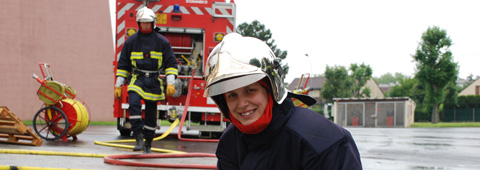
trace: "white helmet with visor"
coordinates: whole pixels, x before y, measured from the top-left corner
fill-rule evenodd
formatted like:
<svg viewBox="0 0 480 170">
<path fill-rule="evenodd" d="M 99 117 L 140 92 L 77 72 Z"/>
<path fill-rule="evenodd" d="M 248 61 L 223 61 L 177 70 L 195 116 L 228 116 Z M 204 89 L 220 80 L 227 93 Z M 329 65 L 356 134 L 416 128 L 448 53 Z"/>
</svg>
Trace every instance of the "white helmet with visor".
<svg viewBox="0 0 480 170">
<path fill-rule="evenodd" d="M 310 106 L 317 101 L 309 96 L 288 92 L 284 83 L 284 73 L 279 60 L 266 43 L 256 38 L 250 37 L 244 37 L 237 33 L 231 33 L 224 37 L 223 41 L 216 46 L 208 57 L 204 74 L 206 82 L 206 87 L 204 96 L 210 96 L 215 102 L 226 118 L 229 118 L 227 105 L 224 97 L 222 94 L 248 85 L 256 82 L 266 77 L 269 80 L 272 97 L 278 104 L 282 104 L 287 97 L 292 98 L 296 98 Z"/>
<path fill-rule="evenodd" d="M 206 89 L 204 96 L 216 96 L 245 86 L 256 82 L 266 77 L 269 79 L 271 86 L 273 98 L 279 104 L 283 102 L 287 95 L 287 90 L 283 82 L 284 78 L 283 71 L 278 60 L 268 45 L 264 42 L 256 38 L 250 37 L 244 37 L 237 33 L 231 33 L 226 35 L 221 43 L 216 46 L 208 57 L 205 69 Z"/>
<path fill-rule="evenodd" d="M 136 21 L 139 22 L 156 22 L 156 15 L 153 10 L 150 9 L 145 6 L 139 10 L 138 11 L 136 15 Z"/>
</svg>

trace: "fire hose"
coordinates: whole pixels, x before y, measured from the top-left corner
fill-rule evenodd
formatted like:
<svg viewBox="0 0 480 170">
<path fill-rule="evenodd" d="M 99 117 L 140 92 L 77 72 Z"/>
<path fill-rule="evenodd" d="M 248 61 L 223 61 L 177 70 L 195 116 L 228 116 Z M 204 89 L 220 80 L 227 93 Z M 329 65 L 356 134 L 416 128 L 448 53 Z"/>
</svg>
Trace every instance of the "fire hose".
<svg viewBox="0 0 480 170">
<path fill-rule="evenodd" d="M 216 158 L 215 154 L 203 153 L 188 153 L 180 151 L 156 148 L 151 148 L 152 151 L 168 153 L 166 154 L 136 154 L 114 155 L 108 155 L 104 157 L 104 162 L 106 163 L 118 165 L 135 166 L 153 167 L 174 168 L 184 168 L 207 169 L 216 169 L 216 165 L 189 164 L 182 164 L 160 163 L 153 163 L 141 162 L 125 161 L 120 159 L 137 159 L 160 158 L 174 158 L 197 157 L 211 157 Z M 112 143 L 135 142 L 135 139 L 128 139 L 126 140 L 120 140 L 103 142 L 95 141 L 95 145 L 96 144 L 115 147 L 119 147 L 133 149 L 134 146 L 117 144 Z M 153 141 L 157 141 L 162 139 L 169 135 L 175 126 L 179 123 L 178 117 L 172 124 L 167 131 L 160 136 L 153 139 Z"/>
<path fill-rule="evenodd" d="M 213 154 L 207 153 L 190 153 L 179 151 L 164 149 L 156 148 L 152 148 L 152 151 L 167 153 L 165 154 L 126 154 L 122 155 L 104 154 L 82 153 L 63 152 L 47 151 L 20 150 L 6 149 L 0 149 L 0 153 L 13 154 L 20 154 L 43 155 L 70 156 L 83 157 L 93 157 L 104 158 L 104 162 L 110 164 L 132 166 L 160 167 L 167 168 L 183 168 L 206 169 L 216 169 L 216 165 L 192 164 L 182 164 L 160 163 L 151 163 L 141 162 L 125 161 L 120 159 L 135 159 L 158 158 L 180 158 L 203 157 L 209 157 L 213 158 L 217 157 Z M 95 140 L 95 144 L 108 146 L 115 147 L 127 148 L 131 149 L 134 146 L 118 144 L 113 143 L 135 142 L 135 139 L 128 139 L 126 140 L 121 140 L 101 142 Z M 168 136 L 175 126 L 179 123 L 178 117 L 172 124 L 167 131 L 158 137 L 154 138 L 154 142 L 160 140 Z M 11 169 L 12 167 L 15 169 L 29 170 L 34 169 L 43 169 L 39 167 L 8 166 L 0 166 L 0 170 L 5 169 Z M 43 168 L 46 169 L 56 169 L 54 168 Z"/>
<path fill-rule="evenodd" d="M 82 170 L 80 169 L 75 169 L 59 168 L 48 168 L 36 167 L 20 166 L 0 166 L 0 170 Z"/>
<path fill-rule="evenodd" d="M 116 155 L 111 155 L 104 157 L 104 162 L 107 163 L 119 165 L 134 166 L 152 167 L 173 168 L 184 168 L 207 169 L 216 169 L 216 165 L 191 164 L 180 164 L 158 163 L 138 162 L 128 161 L 124 161 L 120 159 L 137 159 L 160 158 L 176 158 L 199 157 L 211 157 L 215 158 L 216 156 L 214 154 L 202 153 L 171 153 L 169 154 L 138 154 Z"/>
<path fill-rule="evenodd" d="M 190 99 L 193 87 L 193 82 L 195 71 L 196 70 L 192 70 L 192 75 L 189 82 L 188 89 L 188 94 L 187 94 L 185 106 L 182 115 L 186 115 L 181 117 L 181 121 L 179 126 L 178 139 L 182 141 L 201 142 L 219 142 L 219 140 L 217 139 L 192 139 L 182 138 L 181 133 L 183 125 L 187 116 L 188 108 L 190 104 Z"/>
<path fill-rule="evenodd" d="M 201 165 L 197 164 L 195 165 L 177 164 L 155 163 L 136 162 L 128 161 L 124 161 L 120 159 L 134 159 L 157 158 L 174 158 L 197 157 L 211 157 L 216 158 L 215 154 L 203 153 L 187 153 L 179 151 L 155 148 L 152 148 L 152 151 L 163 152 L 168 154 L 148 154 L 140 155 L 136 154 L 124 155 L 109 155 L 104 157 L 104 162 L 112 164 L 132 166 L 162 167 L 167 168 L 186 168 L 209 169 L 216 169 L 216 165 Z M 103 142 L 95 141 L 95 144 L 116 147 L 129 148 L 131 149 L 135 146 L 116 144 L 113 143 L 131 142 L 135 142 L 134 138 L 128 140 L 122 140 Z M 215 139 L 190 139 L 182 138 L 181 134 L 182 130 L 182 127 L 187 116 L 182 116 L 181 121 L 179 126 L 178 139 L 182 141 L 209 142 L 219 142 Z M 192 74 L 190 79 L 188 92 L 187 96 L 184 110 L 182 115 L 187 115 L 188 109 L 189 104 L 190 106 L 190 98 L 192 93 L 193 81 L 195 71 L 193 69 Z M 168 136 L 175 126 L 179 123 L 178 117 L 172 124 L 167 131 L 160 136 L 153 139 L 153 141 L 160 140 Z"/>
<path fill-rule="evenodd" d="M 135 142 L 135 139 L 127 139 L 125 140 L 107 141 L 106 142 L 94 141 L 95 144 L 101 145 L 114 147 L 118 147 L 132 149 L 135 147 L 130 145 L 114 144 L 115 143 L 120 143 L 131 142 Z M 177 118 L 172 124 L 167 131 L 160 136 L 153 139 L 153 141 L 157 141 L 162 139 L 169 135 L 170 133 L 177 124 L 178 124 L 179 120 Z M 156 148 L 152 148 L 152 151 L 167 153 L 187 153 L 185 152 L 172 150 Z"/>
</svg>

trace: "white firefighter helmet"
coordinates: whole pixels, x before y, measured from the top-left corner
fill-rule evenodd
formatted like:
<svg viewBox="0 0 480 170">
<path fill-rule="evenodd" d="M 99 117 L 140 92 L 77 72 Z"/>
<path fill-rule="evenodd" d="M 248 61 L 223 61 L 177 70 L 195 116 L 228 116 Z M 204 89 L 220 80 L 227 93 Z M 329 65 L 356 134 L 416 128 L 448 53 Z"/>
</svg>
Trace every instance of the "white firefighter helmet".
<svg viewBox="0 0 480 170">
<path fill-rule="evenodd" d="M 205 69 L 206 88 L 204 96 L 209 96 L 213 98 L 218 105 L 221 105 L 215 96 L 224 96 L 222 94 L 245 86 L 256 82 L 266 77 L 268 78 L 271 86 L 271 92 L 274 99 L 280 105 L 286 97 L 288 92 L 284 84 L 284 74 L 279 61 L 268 45 L 264 42 L 254 37 L 244 37 L 237 33 L 230 33 L 224 37 L 223 41 L 216 46 L 208 57 Z"/>
<path fill-rule="evenodd" d="M 139 10 L 138 11 L 136 15 L 136 21 L 139 22 L 156 22 L 156 16 L 153 10 L 150 9 L 145 6 Z"/>
</svg>

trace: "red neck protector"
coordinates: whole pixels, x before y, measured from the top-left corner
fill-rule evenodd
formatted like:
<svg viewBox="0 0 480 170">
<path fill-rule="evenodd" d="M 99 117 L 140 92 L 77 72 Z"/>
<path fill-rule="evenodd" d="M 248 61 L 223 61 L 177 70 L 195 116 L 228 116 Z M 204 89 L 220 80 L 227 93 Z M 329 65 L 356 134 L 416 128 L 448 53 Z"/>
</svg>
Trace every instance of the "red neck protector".
<svg viewBox="0 0 480 170">
<path fill-rule="evenodd" d="M 152 32 L 152 29 L 151 28 L 147 30 L 145 30 L 140 27 L 140 31 L 145 34 L 148 34 Z"/>
<path fill-rule="evenodd" d="M 268 102 L 263 114 L 259 119 L 252 123 L 248 125 L 244 125 L 242 124 L 232 116 L 231 112 L 229 110 L 229 117 L 230 117 L 233 124 L 242 132 L 248 134 L 256 134 L 264 130 L 269 124 L 271 122 L 272 116 L 273 100 L 269 91 L 268 94 Z M 265 84 L 262 80 L 261 83 L 263 85 Z"/>
<path fill-rule="evenodd" d="M 139 29 L 143 34 L 150 34 L 153 30 L 153 26 L 150 27 L 146 29 L 143 29 L 140 22 L 137 22 Z M 153 23 L 152 21 L 152 25 L 155 25 L 154 21 Z"/>
</svg>

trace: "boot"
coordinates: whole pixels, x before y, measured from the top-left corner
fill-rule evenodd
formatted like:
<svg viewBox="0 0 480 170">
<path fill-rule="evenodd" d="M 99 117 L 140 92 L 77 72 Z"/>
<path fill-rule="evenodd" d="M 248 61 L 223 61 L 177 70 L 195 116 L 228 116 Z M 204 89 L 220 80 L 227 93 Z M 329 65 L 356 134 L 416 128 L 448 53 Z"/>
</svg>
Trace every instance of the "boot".
<svg viewBox="0 0 480 170">
<path fill-rule="evenodd" d="M 144 148 L 144 141 L 143 134 L 141 133 L 137 134 L 134 134 L 134 137 L 136 141 L 136 143 L 133 149 L 133 151 L 137 151 L 145 149 Z"/>
<path fill-rule="evenodd" d="M 145 142 L 144 154 L 148 154 L 152 153 L 151 148 L 152 144 L 151 146 L 152 142 L 152 138 L 147 138 L 146 137 Z"/>
</svg>

